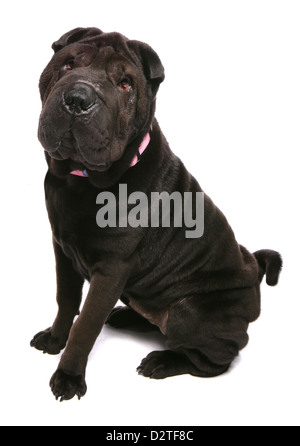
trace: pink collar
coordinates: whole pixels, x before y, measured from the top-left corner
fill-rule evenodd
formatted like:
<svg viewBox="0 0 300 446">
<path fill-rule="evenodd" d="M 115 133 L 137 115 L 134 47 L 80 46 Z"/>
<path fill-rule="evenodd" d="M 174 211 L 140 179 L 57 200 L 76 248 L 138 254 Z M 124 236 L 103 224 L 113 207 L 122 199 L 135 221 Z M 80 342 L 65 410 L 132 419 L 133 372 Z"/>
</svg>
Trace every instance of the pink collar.
<svg viewBox="0 0 300 446">
<path fill-rule="evenodd" d="M 130 167 L 132 167 L 136 165 L 139 161 L 142 154 L 148 146 L 150 141 L 150 133 L 147 133 L 144 138 L 139 148 L 137 153 L 133 158 L 130 164 Z M 83 177 L 88 177 L 88 174 L 86 170 L 74 170 L 69 173 L 72 175 Z"/>
</svg>

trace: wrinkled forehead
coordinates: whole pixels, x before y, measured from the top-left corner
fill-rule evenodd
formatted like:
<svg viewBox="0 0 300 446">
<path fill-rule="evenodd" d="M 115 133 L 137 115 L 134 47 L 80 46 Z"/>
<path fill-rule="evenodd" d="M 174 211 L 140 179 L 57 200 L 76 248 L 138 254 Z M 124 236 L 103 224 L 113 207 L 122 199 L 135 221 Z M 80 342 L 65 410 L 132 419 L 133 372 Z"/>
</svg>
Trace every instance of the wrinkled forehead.
<svg viewBox="0 0 300 446">
<path fill-rule="evenodd" d="M 57 41 L 52 46 L 55 54 L 41 75 L 39 87 L 42 99 L 51 91 L 52 86 L 63 78 L 58 74 L 64 71 L 69 62 L 73 68 L 69 71 L 73 73 L 78 69 L 82 69 L 89 66 L 93 69 L 97 65 L 107 70 L 109 61 L 116 69 L 122 67 L 129 75 L 130 73 L 137 74 L 142 83 L 145 81 L 148 85 L 150 95 L 154 101 L 160 84 L 165 79 L 164 68 L 157 53 L 147 44 L 134 40 L 130 40 L 118 33 L 102 33 L 98 28 L 77 28 L 65 34 Z"/>
<path fill-rule="evenodd" d="M 63 48 L 58 52 L 54 54 L 50 62 L 53 66 L 59 66 L 69 60 L 74 59 L 79 59 L 83 61 L 81 62 L 91 63 L 93 59 L 97 56 L 99 49 L 91 45 L 75 43 L 67 46 L 68 47 Z"/>
<path fill-rule="evenodd" d="M 54 66 L 58 68 L 63 64 L 70 60 L 75 60 L 80 66 L 96 65 L 100 68 L 106 67 L 112 70 L 119 66 L 124 68 L 126 66 L 141 68 L 141 65 L 136 57 L 134 57 L 134 54 L 124 47 L 122 48 L 116 48 L 112 45 L 108 44 L 106 45 L 96 46 L 92 44 L 73 43 L 63 48 L 54 55 L 51 62 Z"/>
</svg>

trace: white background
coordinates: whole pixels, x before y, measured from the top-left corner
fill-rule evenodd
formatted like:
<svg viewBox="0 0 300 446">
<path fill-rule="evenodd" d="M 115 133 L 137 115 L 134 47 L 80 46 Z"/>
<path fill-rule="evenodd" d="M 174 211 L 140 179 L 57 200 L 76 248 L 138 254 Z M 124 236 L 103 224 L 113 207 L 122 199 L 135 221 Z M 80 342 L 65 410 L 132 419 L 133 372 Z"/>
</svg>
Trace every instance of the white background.
<svg viewBox="0 0 300 446">
<path fill-rule="evenodd" d="M 299 202 L 300 28 L 300 3 L 292 0 L 193 0 L 101 1 L 85 0 L 13 1 L 1 3 L 1 70 L 1 176 L 1 313 L 0 424 L 5 425 L 124 425 L 199 425 L 299 425 L 299 365 Z M 80 401 L 56 402 L 47 384 L 58 363 L 60 357 L 50 357 L 29 347 L 29 342 L 35 333 L 50 326 L 56 314 L 54 261 L 51 242 L 51 233 L 44 204 L 43 183 L 46 167 L 42 149 L 36 137 L 40 103 L 38 88 L 39 74 L 52 55 L 51 43 L 67 31 L 78 26 L 95 26 L 105 31 L 118 31 L 130 38 L 147 42 L 158 52 L 165 67 L 166 78 L 159 91 L 156 116 L 174 152 L 179 155 L 207 193 L 226 215 L 235 232 L 237 240 L 251 251 L 270 247 L 283 253 L 284 265 L 279 287 L 262 286 L 262 316 L 249 329 L 250 341 L 228 374 L 209 380 L 182 375 L 157 382 L 137 375 L 135 368 L 151 350 L 165 348 L 159 335 L 135 335 L 104 328 L 90 357 L 87 372 L 88 394 Z"/>
</svg>

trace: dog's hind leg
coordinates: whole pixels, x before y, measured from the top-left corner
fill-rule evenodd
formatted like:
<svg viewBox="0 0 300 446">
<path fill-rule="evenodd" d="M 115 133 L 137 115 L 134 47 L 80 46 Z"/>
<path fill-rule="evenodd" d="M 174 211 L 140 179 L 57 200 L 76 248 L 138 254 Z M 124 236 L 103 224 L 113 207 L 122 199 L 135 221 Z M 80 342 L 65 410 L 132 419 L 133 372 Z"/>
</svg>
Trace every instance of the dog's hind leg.
<svg viewBox="0 0 300 446">
<path fill-rule="evenodd" d="M 207 296 L 197 296 L 185 299 L 177 303 L 170 308 L 166 332 L 168 351 L 152 352 L 143 360 L 137 370 L 141 374 L 148 377 L 159 379 L 171 376 L 189 373 L 189 374 L 202 377 L 210 377 L 217 376 L 227 371 L 239 351 L 247 344 L 248 340 L 247 330 L 248 326 L 248 318 L 251 319 L 252 315 L 247 314 L 247 304 L 240 305 L 243 295 L 236 305 L 237 294 L 240 290 L 225 292 L 222 300 L 224 305 L 220 305 L 218 293 Z M 246 301 L 250 297 L 246 289 Z"/>
<path fill-rule="evenodd" d="M 152 351 L 147 357 L 143 359 L 140 365 L 137 369 L 138 373 L 146 377 L 157 379 L 162 379 L 173 376 L 185 374 L 189 374 L 202 377 L 210 377 L 217 376 L 227 371 L 230 365 L 226 365 L 224 366 L 210 363 L 208 359 L 203 356 L 199 351 L 192 351 L 193 362 L 188 357 L 187 351 L 183 349 L 181 354 L 172 350 L 158 351 Z"/>
<path fill-rule="evenodd" d="M 177 375 L 190 373 L 190 370 L 187 358 L 183 355 L 177 353 L 170 350 L 164 351 L 154 351 L 150 353 L 147 357 L 143 359 L 140 365 L 137 369 L 138 373 L 146 377 L 157 379 L 162 379 L 168 377 Z"/>
</svg>

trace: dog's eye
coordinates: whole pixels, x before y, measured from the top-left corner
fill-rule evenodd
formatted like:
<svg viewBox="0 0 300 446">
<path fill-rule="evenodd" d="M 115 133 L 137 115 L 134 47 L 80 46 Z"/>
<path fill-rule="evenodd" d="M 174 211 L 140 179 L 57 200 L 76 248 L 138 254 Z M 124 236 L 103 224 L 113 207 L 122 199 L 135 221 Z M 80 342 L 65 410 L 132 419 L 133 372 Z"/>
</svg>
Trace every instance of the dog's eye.
<svg viewBox="0 0 300 446">
<path fill-rule="evenodd" d="M 62 65 L 61 66 L 59 70 L 59 77 L 61 77 L 63 76 L 70 71 L 72 71 L 74 69 L 75 65 L 75 61 L 73 60 L 69 60 Z"/>
<path fill-rule="evenodd" d="M 60 71 L 60 75 L 64 75 L 65 73 L 70 71 L 74 69 L 75 61 L 71 59 L 64 63 L 65 64 L 61 66 Z"/>
<path fill-rule="evenodd" d="M 124 78 L 119 82 L 118 87 L 125 91 L 128 91 L 131 85 L 131 84 L 130 80 L 126 77 Z"/>
<path fill-rule="evenodd" d="M 63 68 L 64 68 L 65 71 L 69 71 L 73 70 L 74 66 L 74 60 L 71 60 L 67 62 L 66 63 Z"/>
</svg>

